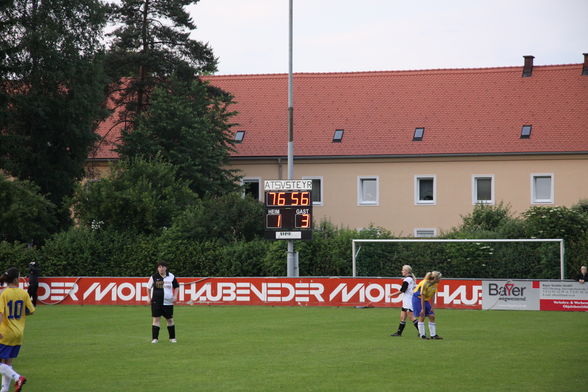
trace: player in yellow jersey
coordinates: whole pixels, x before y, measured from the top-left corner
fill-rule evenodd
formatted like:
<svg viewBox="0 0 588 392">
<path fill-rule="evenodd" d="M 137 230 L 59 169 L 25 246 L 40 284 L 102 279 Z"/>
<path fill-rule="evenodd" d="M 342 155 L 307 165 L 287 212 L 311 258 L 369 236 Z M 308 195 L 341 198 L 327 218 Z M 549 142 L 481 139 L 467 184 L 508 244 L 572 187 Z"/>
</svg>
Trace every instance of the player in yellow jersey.
<svg viewBox="0 0 588 392">
<path fill-rule="evenodd" d="M 425 317 L 429 317 L 429 330 L 431 339 L 439 340 L 442 339 L 436 332 L 435 314 L 432 308 L 432 303 L 437 291 L 438 284 L 441 280 L 442 274 L 437 271 L 427 272 L 425 278 L 415 287 L 413 295 L 413 314 L 419 317 L 418 325 L 419 335 L 421 339 L 430 339 L 426 336 L 425 325 Z"/>
<path fill-rule="evenodd" d="M 26 316 L 32 314 L 35 310 L 30 297 L 27 292 L 19 288 L 19 271 L 15 268 L 10 268 L 0 276 L 0 283 L 6 283 L 7 286 L 0 295 L 0 374 L 2 374 L 2 387 L 0 392 L 8 392 L 12 380 L 15 380 L 15 392 L 21 391 L 27 379 L 16 372 L 12 369 L 12 360 L 17 357 L 21 346 L 25 325 Z"/>
</svg>

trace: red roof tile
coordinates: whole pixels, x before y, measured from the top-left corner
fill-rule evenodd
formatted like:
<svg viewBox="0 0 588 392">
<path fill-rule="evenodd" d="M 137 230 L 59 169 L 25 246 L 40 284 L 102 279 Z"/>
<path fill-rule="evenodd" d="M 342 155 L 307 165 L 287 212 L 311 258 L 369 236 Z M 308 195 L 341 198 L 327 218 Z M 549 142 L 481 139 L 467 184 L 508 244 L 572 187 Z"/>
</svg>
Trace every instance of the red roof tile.
<svg viewBox="0 0 588 392">
<path fill-rule="evenodd" d="M 381 156 L 467 154 L 555 153 L 588 152 L 588 76 L 581 76 L 582 64 L 535 66 L 531 77 L 521 78 L 522 67 L 440 70 L 308 74 L 294 74 L 294 156 Z M 234 75 L 205 77 L 210 83 L 233 94 L 236 102 L 233 109 L 240 113 L 232 120 L 239 124 L 234 130 L 246 130 L 246 136 L 233 155 L 237 157 L 287 156 L 287 74 L 269 75 Z M 531 138 L 520 139 L 521 128 L 525 123 L 533 126 Z M 411 141 L 416 127 L 425 127 L 423 141 Z M 334 129 L 345 129 L 342 143 L 332 143 Z"/>
<path fill-rule="evenodd" d="M 100 138 L 94 147 L 89 156 L 90 159 L 106 159 L 104 160 L 118 159 L 119 155 L 114 151 L 120 142 L 121 131 L 124 129 L 124 125 L 120 120 L 120 114 L 122 111 L 122 106 L 115 107 L 115 98 L 112 98 L 108 102 L 107 107 L 113 111 L 109 117 L 99 124 L 97 131 Z M 116 99 L 120 97 L 116 94 Z"/>
</svg>

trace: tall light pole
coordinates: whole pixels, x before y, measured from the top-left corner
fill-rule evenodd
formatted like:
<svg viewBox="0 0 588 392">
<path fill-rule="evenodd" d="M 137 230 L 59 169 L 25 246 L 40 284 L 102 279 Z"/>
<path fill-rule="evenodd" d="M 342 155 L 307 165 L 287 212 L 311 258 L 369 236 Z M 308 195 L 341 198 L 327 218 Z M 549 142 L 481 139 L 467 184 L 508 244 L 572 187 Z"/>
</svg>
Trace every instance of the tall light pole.
<svg viewBox="0 0 588 392">
<path fill-rule="evenodd" d="M 288 163 L 288 180 L 294 179 L 294 164 L 293 160 L 294 142 L 293 115 L 294 111 L 293 106 L 293 0 L 289 0 L 289 60 L 288 83 L 288 155 L 287 159 Z M 299 277 L 298 258 L 294 250 L 294 240 L 288 240 L 287 247 L 287 277 Z"/>
</svg>

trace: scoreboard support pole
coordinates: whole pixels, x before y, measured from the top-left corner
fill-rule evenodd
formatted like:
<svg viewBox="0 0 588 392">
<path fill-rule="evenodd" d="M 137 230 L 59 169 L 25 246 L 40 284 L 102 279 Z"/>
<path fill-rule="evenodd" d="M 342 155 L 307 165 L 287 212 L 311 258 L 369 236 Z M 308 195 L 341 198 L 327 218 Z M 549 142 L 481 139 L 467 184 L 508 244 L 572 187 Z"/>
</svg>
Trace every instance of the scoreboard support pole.
<svg viewBox="0 0 588 392">
<path fill-rule="evenodd" d="M 293 159 L 294 141 L 293 118 L 293 0 L 289 0 L 289 61 L 288 84 L 288 180 L 292 180 L 294 177 L 294 167 Z M 294 240 L 288 240 L 287 247 L 287 277 L 299 277 L 299 272 L 298 256 L 294 249 Z"/>
<path fill-rule="evenodd" d="M 294 251 L 294 240 L 288 240 L 287 266 L 287 277 L 299 277 L 299 267 L 298 252 Z"/>
</svg>

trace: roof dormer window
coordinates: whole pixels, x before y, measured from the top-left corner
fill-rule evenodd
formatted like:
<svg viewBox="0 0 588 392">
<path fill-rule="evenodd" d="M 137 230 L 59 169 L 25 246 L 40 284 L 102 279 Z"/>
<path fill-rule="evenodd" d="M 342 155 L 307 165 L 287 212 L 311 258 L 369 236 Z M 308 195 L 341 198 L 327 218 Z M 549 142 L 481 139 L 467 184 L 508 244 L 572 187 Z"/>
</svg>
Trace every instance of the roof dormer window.
<svg viewBox="0 0 588 392">
<path fill-rule="evenodd" d="M 333 142 L 338 142 L 338 143 L 342 142 L 343 135 L 344 133 L 344 129 L 336 129 L 333 136 L 332 141 Z"/>
<path fill-rule="evenodd" d="M 412 141 L 420 141 L 423 139 L 425 128 L 423 127 L 416 127 L 414 133 Z"/>
<path fill-rule="evenodd" d="M 532 129 L 532 125 L 523 125 L 521 131 L 520 139 L 526 138 L 530 138 L 531 133 Z"/>
<path fill-rule="evenodd" d="M 242 131 L 237 131 L 235 134 L 234 142 L 237 143 L 241 143 L 243 140 L 245 135 L 245 131 L 241 130 Z"/>
</svg>

